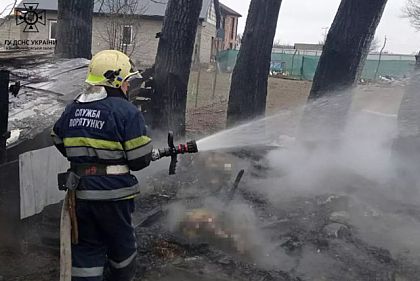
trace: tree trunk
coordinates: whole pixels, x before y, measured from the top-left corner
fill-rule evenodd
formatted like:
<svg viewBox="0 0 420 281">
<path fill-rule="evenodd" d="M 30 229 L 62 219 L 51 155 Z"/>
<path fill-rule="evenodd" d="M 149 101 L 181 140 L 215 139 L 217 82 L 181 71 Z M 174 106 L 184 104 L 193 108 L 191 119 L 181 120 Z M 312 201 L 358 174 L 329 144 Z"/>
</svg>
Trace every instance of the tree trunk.
<svg viewBox="0 0 420 281">
<path fill-rule="evenodd" d="M 250 6 L 247 20 L 241 47 L 235 67 L 233 71 L 229 98 L 228 109 L 227 124 L 229 127 L 241 122 L 263 115 L 265 113 L 268 79 L 273 44 L 281 2 L 281 0 L 252 0 Z"/>
<path fill-rule="evenodd" d="M 324 99 L 307 106 L 304 115 L 300 129 L 306 136 L 314 137 L 314 133 L 322 134 L 325 137 L 332 137 L 328 134 L 339 134 L 345 124 L 346 118 L 351 105 L 352 96 L 351 89 L 360 77 L 367 55 L 377 27 L 382 16 L 387 0 L 342 0 L 336 16 L 327 36 L 326 42 L 315 74 L 311 91 L 309 97 L 308 102 L 312 102 L 320 98 Z"/>
<path fill-rule="evenodd" d="M 10 72 L 7 70 L 0 70 L 0 165 L 7 162 L 6 143 L 8 137 L 9 137 L 8 133 L 8 129 L 9 95 L 9 90 Z"/>
<path fill-rule="evenodd" d="M 199 16 L 202 6 L 202 0 L 169 0 L 166 11 L 155 63 L 155 94 L 152 100 L 153 106 L 153 118 L 152 123 L 153 129 L 173 130 L 176 136 L 183 136 L 185 133 L 185 118 L 187 95 L 187 90 L 194 46 L 198 24 Z"/>
<path fill-rule="evenodd" d="M 92 41 L 92 23 L 94 0 L 58 0 L 57 40 L 55 52 L 56 55 L 61 58 L 85 58 L 90 59 L 92 55 L 91 53 Z"/>
</svg>

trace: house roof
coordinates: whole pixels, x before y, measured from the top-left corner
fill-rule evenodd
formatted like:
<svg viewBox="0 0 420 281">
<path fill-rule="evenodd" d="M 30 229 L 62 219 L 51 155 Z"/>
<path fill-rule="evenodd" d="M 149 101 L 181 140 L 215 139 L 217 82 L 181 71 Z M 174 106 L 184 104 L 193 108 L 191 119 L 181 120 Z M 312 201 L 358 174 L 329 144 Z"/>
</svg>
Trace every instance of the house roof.
<svg viewBox="0 0 420 281">
<path fill-rule="evenodd" d="M 137 9 L 139 15 L 155 17 L 164 17 L 168 0 L 138 0 L 138 5 Z M 39 5 L 35 9 L 41 10 L 58 11 L 58 0 L 38 0 L 35 2 Z M 202 9 L 200 13 L 200 19 L 206 19 L 207 15 L 212 0 L 203 0 L 203 4 Z M 17 9 L 26 9 L 24 4 L 28 5 L 30 4 L 34 5 L 35 0 L 22 0 L 17 7 Z M 100 5 L 100 1 L 95 1 L 94 12 L 106 12 L 104 7 Z"/>
<path fill-rule="evenodd" d="M 242 15 L 230 8 L 222 3 L 219 3 L 220 7 L 223 13 L 224 12 L 226 14 L 235 16 L 239 17 L 242 17 Z"/>
<path fill-rule="evenodd" d="M 58 0 L 40 0 L 35 3 L 32 1 L 22 0 L 16 7 L 16 9 L 22 9 L 29 8 L 30 5 L 35 5 L 34 9 L 45 10 L 57 10 L 58 2 Z"/>
</svg>

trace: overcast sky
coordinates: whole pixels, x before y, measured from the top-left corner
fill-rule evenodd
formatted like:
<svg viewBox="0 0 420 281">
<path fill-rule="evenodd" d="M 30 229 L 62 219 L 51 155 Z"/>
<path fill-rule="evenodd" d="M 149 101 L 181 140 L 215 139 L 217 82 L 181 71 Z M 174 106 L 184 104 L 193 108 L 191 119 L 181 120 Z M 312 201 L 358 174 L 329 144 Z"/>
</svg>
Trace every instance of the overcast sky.
<svg viewBox="0 0 420 281">
<path fill-rule="evenodd" d="M 276 39 L 284 44 L 305 43 L 318 43 L 322 38 L 326 28 L 330 27 L 341 0 L 283 0 L 282 6 L 280 12 L 276 35 Z M 408 54 L 417 53 L 420 48 L 420 33 L 410 26 L 408 19 L 402 18 L 402 8 L 404 7 L 406 0 L 389 0 L 384 14 L 378 29 L 376 35 L 382 46 L 385 35 L 388 39 L 386 50 L 390 52 Z M 246 16 L 248 11 L 250 0 L 221 0 L 221 2 L 232 8 L 244 16 L 239 21 L 239 32 L 242 33 L 245 27 Z M 0 12 L 7 4 L 15 2 L 12 0 L 0 0 Z"/>
<path fill-rule="evenodd" d="M 302 43 L 317 43 L 323 38 L 324 29 L 330 26 L 333 20 L 339 6 L 341 0 L 283 0 L 280 12 L 276 35 L 276 39 L 285 44 Z M 402 10 L 407 0 L 388 0 L 386 8 L 376 34 L 382 45 L 385 36 L 387 36 L 387 45 L 386 50 L 390 52 L 411 54 L 420 50 L 420 33 L 410 26 L 408 19 L 402 18 Z M 244 16 L 239 23 L 239 32 L 243 32 L 245 25 L 250 0 L 219 0 L 224 4 L 232 8 Z"/>
</svg>

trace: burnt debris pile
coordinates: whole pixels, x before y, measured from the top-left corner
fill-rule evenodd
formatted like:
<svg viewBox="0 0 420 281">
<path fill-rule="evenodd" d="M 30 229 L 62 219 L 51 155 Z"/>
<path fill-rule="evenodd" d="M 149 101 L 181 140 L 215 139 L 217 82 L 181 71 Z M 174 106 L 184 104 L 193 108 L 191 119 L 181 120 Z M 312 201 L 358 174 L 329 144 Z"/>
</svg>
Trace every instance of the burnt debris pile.
<svg viewBox="0 0 420 281">
<path fill-rule="evenodd" d="M 270 168 L 267 164 L 267 151 L 245 149 L 234 153 L 208 153 L 199 155 L 185 163 L 176 180 L 170 179 L 156 182 L 151 193 L 137 201 L 136 219 L 138 244 L 138 280 L 358 280 L 417 280 L 420 270 L 416 249 L 409 249 L 405 241 L 391 240 L 391 235 L 379 233 L 391 224 L 399 225 L 407 237 L 420 221 L 418 208 L 380 198 L 373 187 L 367 187 L 371 191 L 362 192 L 371 195 L 359 196 L 360 188 L 374 183 L 356 175 L 346 175 L 353 182 L 340 191 L 297 194 L 285 189 L 282 197 L 275 198 L 264 190 L 266 182 L 257 187 L 259 180 L 270 175 Z M 242 167 L 247 171 L 231 198 L 232 187 L 237 173 Z M 393 204 L 393 211 L 386 207 Z M 406 225 L 407 220 L 414 224 Z"/>
</svg>

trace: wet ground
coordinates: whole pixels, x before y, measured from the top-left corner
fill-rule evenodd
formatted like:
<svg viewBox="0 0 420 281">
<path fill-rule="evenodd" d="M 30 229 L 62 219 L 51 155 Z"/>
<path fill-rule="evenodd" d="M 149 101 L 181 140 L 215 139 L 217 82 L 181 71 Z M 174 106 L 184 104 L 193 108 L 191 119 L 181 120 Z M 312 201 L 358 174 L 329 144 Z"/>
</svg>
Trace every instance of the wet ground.
<svg viewBox="0 0 420 281">
<path fill-rule="evenodd" d="M 138 262 L 140 268 L 145 268 L 139 274 L 138 280 L 233 280 L 394 280 L 420 280 L 419 248 L 402 241 L 379 246 L 382 242 L 369 239 L 367 233 L 377 231 L 384 224 L 380 221 L 391 215 L 381 210 L 381 206 L 359 200 L 357 183 L 350 194 L 322 194 L 290 198 L 274 204 L 249 185 L 252 181 L 248 175 L 241 184 L 232 202 L 220 209 L 220 204 L 206 202 L 193 206 L 193 208 L 203 207 L 211 213 L 229 222 L 222 225 L 226 233 L 231 233 L 233 238 L 219 238 L 217 232 L 199 231 L 199 235 L 191 239 L 177 227 L 168 230 L 165 215 L 171 217 L 170 211 L 176 212 L 180 210 L 170 208 L 159 217 L 155 215 L 145 226 L 137 228 L 140 258 Z M 183 191 L 175 193 L 161 194 L 157 197 L 142 198 L 137 205 L 142 214 L 174 202 L 188 210 L 192 199 L 181 199 Z M 405 222 L 412 219 L 412 230 L 419 230 L 418 209 L 413 206 L 404 206 L 394 202 L 395 208 L 411 209 L 412 213 L 400 216 Z M 261 169 L 254 170 L 251 168 L 246 173 L 261 174 Z M 184 184 L 182 189 L 196 189 L 192 182 L 190 186 Z M 223 195 L 212 194 L 217 200 L 223 201 Z M 355 176 L 355 183 L 364 181 Z M 217 223 L 212 229 L 218 229 Z M 385 232 L 382 238 L 387 239 Z M 366 229 L 367 224 L 371 225 Z"/>
<path fill-rule="evenodd" d="M 289 186 L 285 189 L 281 174 L 268 184 L 265 179 L 275 173 L 267 164 L 267 152 L 250 150 L 233 153 L 202 154 L 182 163 L 175 177 L 168 177 L 166 165 L 163 169 L 155 167 L 156 172 L 142 181 L 145 192 L 137 201 L 134 219 L 139 248 L 137 280 L 164 281 L 168 280 L 265 281 L 272 280 L 315 281 L 420 281 L 420 209 L 417 204 L 404 199 L 410 196 L 400 196 L 399 187 L 391 182 L 374 182 L 350 171 L 331 171 L 338 179 L 327 182 L 337 188 L 324 188 L 320 185 L 312 192 L 296 192 Z M 19 249 L 1 250 L 0 255 L 0 281 L 11 280 L 30 281 L 58 280 L 57 236 L 58 232 L 57 210 L 61 206 L 53 206 L 41 215 L 26 221 L 25 239 Z M 205 83 L 201 82 L 202 91 L 195 109 L 194 96 L 189 95 L 188 133 L 194 137 L 222 130 L 224 126 L 229 75 L 220 77 L 215 100 L 211 98 L 212 73 L 201 73 Z M 285 110 L 285 118 L 279 126 L 285 129 L 282 133 L 292 135 L 310 88 L 310 82 L 270 79 L 269 113 Z M 42 112 L 57 114 L 59 96 L 44 89 L 30 90 L 26 88 L 19 99 L 12 100 L 12 117 L 28 112 L 32 115 L 11 120 L 12 128 L 25 128 L 24 135 L 32 135 L 40 120 L 53 121 Z M 402 85 L 371 85 L 361 87 L 353 103 L 354 110 L 367 110 L 382 114 L 387 118 L 395 118 L 402 93 Z M 245 169 L 245 174 L 232 198 L 232 183 L 239 169 Z M 39 102 L 40 111 L 26 110 L 34 101 Z M 228 174 L 222 171 L 227 163 L 232 165 L 232 172 Z M 46 81 L 35 81 L 40 88 L 48 86 Z"/>
<path fill-rule="evenodd" d="M 346 174 L 354 181 L 340 192 L 318 192 L 299 196 L 285 191 L 283 198 L 274 199 L 255 184 L 271 172 L 265 164 L 265 152 L 245 151 L 217 156 L 212 154 L 196 156 L 180 164 L 177 177 L 169 177 L 164 170 L 148 180 L 144 189 L 149 191 L 137 199 L 134 220 L 138 241 L 137 280 L 163 281 L 170 280 L 188 281 L 199 280 L 233 281 L 248 280 L 273 280 L 302 281 L 306 280 L 387 281 L 411 281 L 420 280 L 420 251 L 418 233 L 420 226 L 420 209 L 417 205 L 403 204 L 377 192 L 370 182 L 356 175 Z M 47 210 L 40 219 L 32 221 L 32 232 L 40 234 L 41 244 L 23 244 L 20 254 L 3 252 L 0 270 L 3 280 L 29 281 L 58 280 L 58 262 L 55 236 L 56 206 Z M 245 168 L 245 175 L 231 198 L 232 182 L 240 168 Z M 220 164 L 232 163 L 232 173 L 222 173 Z"/>
</svg>

